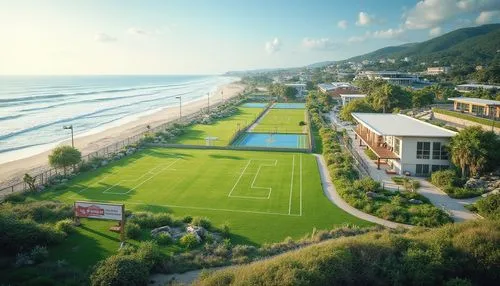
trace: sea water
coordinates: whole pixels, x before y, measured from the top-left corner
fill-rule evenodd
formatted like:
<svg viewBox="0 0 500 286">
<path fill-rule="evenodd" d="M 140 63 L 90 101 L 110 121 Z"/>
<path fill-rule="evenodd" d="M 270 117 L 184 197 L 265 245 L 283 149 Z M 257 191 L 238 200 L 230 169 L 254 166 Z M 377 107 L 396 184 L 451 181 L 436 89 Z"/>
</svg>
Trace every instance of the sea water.
<svg viewBox="0 0 500 286">
<path fill-rule="evenodd" d="M 23 157 L 30 154 L 47 150 L 62 140 L 70 138 L 70 130 L 63 130 L 64 125 L 73 125 L 75 136 L 89 134 L 133 120 L 140 116 L 155 112 L 167 107 L 179 104 L 179 100 L 174 97 L 181 96 L 183 105 L 199 99 L 209 92 L 214 93 L 218 86 L 234 81 L 236 78 L 217 76 L 170 76 L 0 76 L 0 163 Z"/>
</svg>

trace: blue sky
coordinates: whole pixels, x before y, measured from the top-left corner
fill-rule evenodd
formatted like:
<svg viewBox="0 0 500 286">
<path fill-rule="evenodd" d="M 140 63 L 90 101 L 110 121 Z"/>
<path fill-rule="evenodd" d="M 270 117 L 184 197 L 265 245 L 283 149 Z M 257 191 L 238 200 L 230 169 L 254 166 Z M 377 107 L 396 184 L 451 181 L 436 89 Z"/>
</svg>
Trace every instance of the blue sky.
<svg viewBox="0 0 500 286">
<path fill-rule="evenodd" d="M 22 0 L 10 1 L 0 0 L 0 33 L 2 40 L 0 47 L 0 74 L 205 74 L 222 73 L 228 70 L 301 66 L 320 61 L 344 59 L 387 46 L 426 40 L 457 28 L 500 22 L 500 0 L 430 0 L 418 1 L 402 0 L 300 1 L 296 0 L 238 1 L 104 1 Z"/>
</svg>

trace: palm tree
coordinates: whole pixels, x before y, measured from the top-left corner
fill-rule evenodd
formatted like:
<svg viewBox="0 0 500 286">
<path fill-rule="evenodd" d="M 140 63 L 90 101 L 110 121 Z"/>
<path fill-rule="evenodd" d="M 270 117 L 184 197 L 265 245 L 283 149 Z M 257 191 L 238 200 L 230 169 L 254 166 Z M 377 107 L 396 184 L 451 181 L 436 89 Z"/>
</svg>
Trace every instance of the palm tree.
<svg viewBox="0 0 500 286">
<path fill-rule="evenodd" d="M 383 113 L 385 113 L 387 108 L 389 107 L 393 91 L 393 87 L 389 84 L 384 84 L 384 85 L 376 89 L 374 93 L 374 106 L 378 109 L 382 109 Z"/>
<path fill-rule="evenodd" d="M 469 173 L 476 174 L 482 169 L 486 161 L 484 149 L 481 145 L 481 135 L 484 131 L 478 126 L 470 127 L 464 129 L 451 139 L 449 147 L 453 163 L 460 167 L 462 178 L 465 178 Z"/>
</svg>

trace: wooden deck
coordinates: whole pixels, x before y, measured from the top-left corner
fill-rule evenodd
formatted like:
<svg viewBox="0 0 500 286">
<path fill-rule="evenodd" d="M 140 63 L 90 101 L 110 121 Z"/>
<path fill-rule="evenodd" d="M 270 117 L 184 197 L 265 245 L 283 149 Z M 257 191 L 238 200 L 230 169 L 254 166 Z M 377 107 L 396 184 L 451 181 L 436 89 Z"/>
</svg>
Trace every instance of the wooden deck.
<svg viewBox="0 0 500 286">
<path fill-rule="evenodd" d="M 400 159 L 399 156 L 390 150 L 382 146 L 379 146 L 384 143 L 373 143 L 372 144 L 373 138 L 370 140 L 369 139 L 370 134 L 366 132 L 361 132 L 357 129 L 355 129 L 355 133 L 356 133 L 358 138 L 360 139 L 375 153 L 379 159 Z M 373 137 L 373 133 L 371 136 Z M 377 140 L 377 142 L 381 141 Z"/>
</svg>

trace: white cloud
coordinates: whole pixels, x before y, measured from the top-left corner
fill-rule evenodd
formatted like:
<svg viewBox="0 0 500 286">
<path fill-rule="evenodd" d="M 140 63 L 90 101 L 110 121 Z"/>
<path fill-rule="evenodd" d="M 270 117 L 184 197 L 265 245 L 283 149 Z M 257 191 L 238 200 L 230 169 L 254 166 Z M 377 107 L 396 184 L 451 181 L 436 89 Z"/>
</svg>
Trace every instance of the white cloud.
<svg viewBox="0 0 500 286">
<path fill-rule="evenodd" d="M 405 27 L 409 29 L 423 29 L 432 28 L 452 19 L 456 19 L 457 16 L 469 13 L 475 13 L 480 12 L 500 10 L 500 1 L 496 0 L 421 0 L 412 8 L 406 12 Z"/>
<path fill-rule="evenodd" d="M 265 46 L 265 50 L 270 54 L 277 52 L 281 49 L 281 43 L 280 41 L 276 36 L 273 40 L 266 42 Z"/>
<path fill-rule="evenodd" d="M 479 25 L 491 23 L 495 21 L 500 20 L 500 11 L 484 11 L 483 13 L 482 11 L 476 19 L 475 22 Z"/>
<path fill-rule="evenodd" d="M 373 17 L 368 14 L 369 13 L 364 12 L 360 12 L 358 15 L 358 20 L 356 21 L 356 25 L 361 26 L 366 26 L 370 24 L 373 20 Z"/>
<path fill-rule="evenodd" d="M 342 29 L 346 29 L 348 25 L 348 22 L 346 20 L 342 20 L 337 23 L 337 27 L 341 28 Z"/>
<path fill-rule="evenodd" d="M 337 48 L 337 46 L 331 39 L 327 38 L 314 39 L 308 38 L 304 38 L 302 42 L 302 45 L 306 48 L 316 50 L 331 50 Z"/>
<path fill-rule="evenodd" d="M 441 35 L 442 33 L 442 28 L 438 26 L 439 27 L 435 27 L 429 30 L 429 34 L 431 37 L 435 37 Z"/>
<path fill-rule="evenodd" d="M 101 33 L 96 33 L 94 40 L 97 42 L 106 43 L 118 41 L 116 40 L 118 39 L 107 34 L 100 32 Z"/>
<path fill-rule="evenodd" d="M 391 29 L 384 30 L 380 30 L 373 32 L 367 31 L 364 35 L 360 36 L 353 36 L 348 39 L 348 42 L 353 43 L 359 42 L 363 42 L 369 39 L 393 39 L 402 40 L 406 39 L 404 38 L 406 31 L 405 29 L 401 28 L 394 29 L 390 28 Z"/>
<path fill-rule="evenodd" d="M 127 30 L 128 33 L 134 35 L 147 36 L 151 34 L 150 32 L 143 29 L 139 28 L 132 27 Z"/>
</svg>

